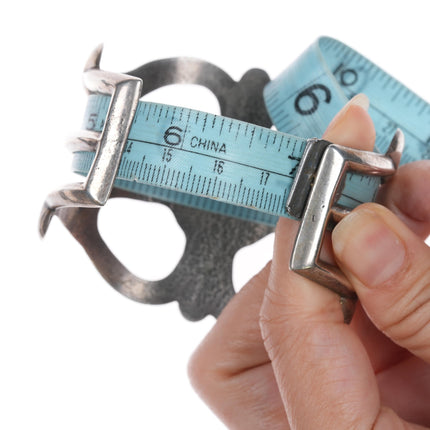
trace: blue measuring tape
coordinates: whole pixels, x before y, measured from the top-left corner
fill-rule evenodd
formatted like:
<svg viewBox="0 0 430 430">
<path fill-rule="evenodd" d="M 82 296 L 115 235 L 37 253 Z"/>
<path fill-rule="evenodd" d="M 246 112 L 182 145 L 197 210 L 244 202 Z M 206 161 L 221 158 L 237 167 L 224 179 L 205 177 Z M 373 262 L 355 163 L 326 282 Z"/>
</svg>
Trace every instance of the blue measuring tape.
<svg viewBox="0 0 430 430">
<path fill-rule="evenodd" d="M 375 124 L 377 137 L 376 150 L 385 152 L 396 129 L 401 128 L 405 135 L 406 146 L 401 163 L 430 158 L 430 106 L 422 99 L 364 57 L 342 43 L 330 38 L 321 38 L 316 42 L 284 72 L 264 87 L 264 95 L 267 111 L 278 131 L 229 118 L 180 107 L 140 101 L 134 119 L 115 182 L 116 187 L 168 201 L 253 221 L 274 225 L 279 216 L 290 216 L 284 207 L 308 138 L 321 136 L 335 114 L 351 97 L 360 92 L 366 93 L 370 100 L 369 113 Z M 374 200 L 380 178 L 348 174 L 343 192 L 338 204 L 351 209 L 363 202 Z M 101 132 L 109 107 L 110 95 L 94 94 L 89 96 L 83 128 Z M 75 152 L 73 166 L 75 172 L 85 175 L 89 172 L 94 156 L 93 152 Z"/>
</svg>

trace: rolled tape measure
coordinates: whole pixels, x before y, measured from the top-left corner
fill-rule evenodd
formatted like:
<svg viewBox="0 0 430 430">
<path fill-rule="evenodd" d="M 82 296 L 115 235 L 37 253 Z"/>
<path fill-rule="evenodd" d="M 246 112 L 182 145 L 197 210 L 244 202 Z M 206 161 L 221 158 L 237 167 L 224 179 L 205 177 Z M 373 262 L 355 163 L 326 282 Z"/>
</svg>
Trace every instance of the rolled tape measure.
<svg viewBox="0 0 430 430">
<path fill-rule="evenodd" d="M 277 131 L 229 118 L 180 107 L 140 101 L 133 121 L 114 186 L 130 191 L 197 208 L 263 223 L 274 225 L 279 216 L 289 216 L 286 207 L 287 198 L 308 138 L 321 136 L 332 118 L 347 101 L 361 91 L 371 99 L 369 111 L 376 128 L 376 151 L 385 152 L 397 127 L 405 133 L 406 145 L 401 163 L 430 158 L 430 106 L 422 99 L 364 57 L 339 41 L 325 37 L 319 39 L 277 78 L 267 84 L 264 90 L 264 99 L 268 113 Z M 379 178 L 349 174 L 339 204 L 351 209 L 361 203 L 373 200 L 379 184 Z M 83 124 L 84 129 L 102 131 L 111 97 L 101 94 L 92 94 L 89 98 Z M 87 175 L 95 155 L 91 152 L 79 151 L 75 153 L 73 167 L 76 172 Z"/>
<path fill-rule="evenodd" d="M 376 149 L 380 152 L 385 152 L 391 137 L 396 129 L 400 127 L 405 135 L 406 145 L 402 158 L 402 164 L 417 160 L 430 158 L 430 105 L 398 81 L 360 54 L 337 40 L 325 37 L 318 40 L 278 77 L 268 84 L 264 90 L 264 95 L 268 111 L 274 123 L 279 130 L 304 136 L 321 136 L 333 116 L 350 98 L 359 93 L 365 93 L 370 99 L 369 113 L 374 123 L 376 131 Z"/>
</svg>

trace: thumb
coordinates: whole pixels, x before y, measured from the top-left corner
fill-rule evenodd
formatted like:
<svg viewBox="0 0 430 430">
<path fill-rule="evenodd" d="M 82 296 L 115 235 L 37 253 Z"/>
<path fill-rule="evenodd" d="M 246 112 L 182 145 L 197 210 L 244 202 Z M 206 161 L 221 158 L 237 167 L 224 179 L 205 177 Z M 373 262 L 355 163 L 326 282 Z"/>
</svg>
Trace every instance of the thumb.
<svg viewBox="0 0 430 430">
<path fill-rule="evenodd" d="M 332 235 L 333 249 L 337 260 L 359 297 L 362 305 L 371 320 L 378 328 L 399 345 L 407 349 L 419 357 L 430 363 L 430 250 L 423 240 L 414 234 L 389 210 L 376 204 L 367 204 L 359 207 L 337 225 Z"/>
</svg>

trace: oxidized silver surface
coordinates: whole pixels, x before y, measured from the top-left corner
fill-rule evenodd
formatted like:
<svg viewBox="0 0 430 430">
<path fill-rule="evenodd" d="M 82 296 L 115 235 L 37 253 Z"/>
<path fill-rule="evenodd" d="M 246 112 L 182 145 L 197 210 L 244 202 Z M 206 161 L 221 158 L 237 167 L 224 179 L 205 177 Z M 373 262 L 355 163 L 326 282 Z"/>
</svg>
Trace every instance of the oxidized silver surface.
<svg viewBox="0 0 430 430">
<path fill-rule="evenodd" d="M 114 94 L 102 135 L 89 131 L 83 131 L 68 144 L 71 150 L 97 150 L 95 161 L 85 182 L 51 193 L 46 200 L 40 221 L 40 230 L 42 237 L 46 232 L 51 218 L 55 213 L 83 247 L 103 277 L 118 291 L 131 299 L 144 303 L 156 304 L 177 301 L 184 316 L 191 320 L 198 320 L 209 314 L 217 316 L 234 294 L 232 279 L 233 256 L 241 248 L 251 244 L 273 231 L 272 227 L 199 210 L 119 190 L 112 188 L 125 142 L 127 138 L 139 97 L 163 86 L 176 83 L 188 83 L 202 85 L 211 90 L 219 102 L 222 115 L 268 127 L 272 125 L 266 111 L 261 91 L 270 79 L 264 71 L 257 69 L 249 70 L 238 83 L 219 68 L 207 62 L 190 58 L 178 58 L 162 60 L 149 63 L 124 75 L 106 72 L 99 69 L 101 47 L 91 55 L 85 69 L 84 80 L 87 91 Z M 185 251 L 175 270 L 167 277 L 159 281 L 147 281 L 132 274 L 111 252 L 99 234 L 97 223 L 98 210 L 106 203 L 108 197 L 124 196 L 167 205 L 173 212 L 186 237 Z M 118 119 L 122 115 L 128 119 L 119 125 Z"/>
</svg>

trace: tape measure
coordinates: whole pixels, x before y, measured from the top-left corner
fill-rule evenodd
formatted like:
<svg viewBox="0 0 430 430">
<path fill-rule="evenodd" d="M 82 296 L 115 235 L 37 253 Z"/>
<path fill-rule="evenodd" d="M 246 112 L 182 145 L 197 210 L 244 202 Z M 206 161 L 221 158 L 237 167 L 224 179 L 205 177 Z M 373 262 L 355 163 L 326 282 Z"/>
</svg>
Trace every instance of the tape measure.
<svg viewBox="0 0 430 430">
<path fill-rule="evenodd" d="M 359 92 L 364 92 L 370 99 L 369 113 L 375 124 L 377 138 L 376 147 L 379 152 L 385 151 L 395 130 L 401 127 L 407 143 L 401 163 L 430 158 L 430 106 L 422 99 L 364 57 L 342 43 L 330 38 L 320 38 L 286 70 L 264 88 L 264 98 L 269 116 L 278 130 L 273 130 L 233 119 L 180 107 L 140 101 L 122 157 L 115 185 L 122 189 L 197 208 L 263 223 L 274 225 L 279 216 L 289 216 L 285 208 L 288 195 L 308 138 L 322 135 L 332 118 L 349 99 Z M 339 204 L 351 209 L 361 203 L 374 200 L 379 183 L 379 178 L 350 174 L 347 179 Z M 111 97 L 94 93 L 89 98 L 82 128 L 97 131 L 102 131 Z M 91 152 L 77 151 L 74 156 L 73 167 L 76 173 L 87 175 L 95 155 Z"/>
<path fill-rule="evenodd" d="M 268 111 L 276 127 L 284 132 L 307 136 L 321 136 L 334 115 L 348 100 L 358 93 L 365 93 L 370 99 L 369 113 L 374 123 L 376 131 L 376 149 L 380 152 L 386 151 L 390 138 L 398 127 L 405 134 L 406 146 L 402 158 L 402 164 L 417 160 L 430 158 L 430 105 L 398 81 L 363 56 L 337 40 L 325 37 L 319 39 L 277 78 L 268 84 L 264 90 L 264 95 Z"/>
<path fill-rule="evenodd" d="M 402 163 L 430 158 L 430 105 L 365 58 L 336 40 L 322 37 L 274 81 L 261 69 L 250 69 L 237 83 L 218 67 L 200 60 L 181 58 L 151 62 L 124 75 L 100 69 L 101 46 L 90 56 L 84 71 L 84 84 L 90 94 L 81 133 L 69 143 L 74 154 L 73 169 L 88 178 L 83 182 L 69 185 L 49 194 L 44 203 L 39 224 L 40 234 L 44 235 L 53 216 L 57 215 L 83 247 L 103 277 L 119 292 L 141 303 L 158 304 L 176 300 L 184 316 L 191 320 L 198 320 L 209 314 L 218 316 L 235 292 L 231 278 L 233 257 L 240 248 L 251 244 L 270 233 L 280 216 L 300 218 L 300 225 L 290 262 L 290 268 L 339 294 L 346 322 L 352 317 L 356 297 L 339 272 L 328 267 L 319 258 L 322 241 L 326 230 L 362 202 L 373 201 L 382 178 L 394 174 L 406 139 Z M 173 272 L 164 279 L 152 281 L 136 277 L 112 253 L 98 232 L 97 213 L 109 198 L 121 196 L 166 203 L 187 237 L 183 256 Z M 321 136 L 333 117 L 350 98 L 360 92 L 366 93 L 370 100 L 369 112 L 376 125 L 376 150 L 386 155 L 353 150 L 312 138 Z M 206 86 L 218 99 L 223 117 L 181 107 L 138 101 L 141 95 L 171 83 L 191 83 Z"/>
</svg>

